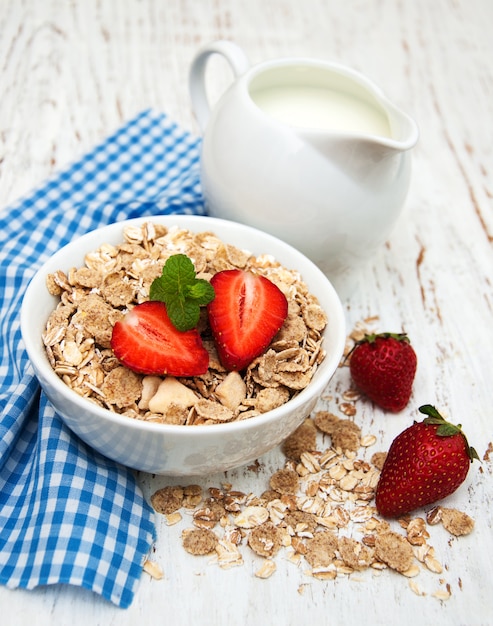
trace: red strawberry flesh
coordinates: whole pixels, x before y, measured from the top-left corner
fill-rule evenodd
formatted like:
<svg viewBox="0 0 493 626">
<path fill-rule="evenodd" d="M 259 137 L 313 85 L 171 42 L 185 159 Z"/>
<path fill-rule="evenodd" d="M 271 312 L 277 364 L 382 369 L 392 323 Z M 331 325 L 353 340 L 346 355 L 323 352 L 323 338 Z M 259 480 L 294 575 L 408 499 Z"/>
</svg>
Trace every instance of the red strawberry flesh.
<svg viewBox="0 0 493 626">
<path fill-rule="evenodd" d="M 274 283 L 265 277 L 241 270 L 224 270 L 214 275 L 211 280 L 215 293 L 215 298 L 208 306 L 209 321 L 221 362 L 228 371 L 241 371 L 265 351 L 287 318 L 288 306 L 286 297 Z"/>
<path fill-rule="evenodd" d="M 153 375 L 167 375 L 181 377 L 202 375 L 207 371 L 209 362 L 209 355 L 203 344 L 199 333 L 195 330 L 182 332 L 176 329 L 169 319 L 164 302 L 150 301 L 136 306 L 121 320 L 114 325 L 111 342 L 113 352 L 123 365 L 138 373 Z"/>
</svg>

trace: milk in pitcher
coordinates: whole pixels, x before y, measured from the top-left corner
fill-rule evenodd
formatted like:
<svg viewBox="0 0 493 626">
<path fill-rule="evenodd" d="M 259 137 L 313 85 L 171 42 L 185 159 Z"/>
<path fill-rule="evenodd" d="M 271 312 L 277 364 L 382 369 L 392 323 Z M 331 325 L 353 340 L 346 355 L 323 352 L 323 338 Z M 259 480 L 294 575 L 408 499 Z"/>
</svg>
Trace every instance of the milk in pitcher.
<svg viewBox="0 0 493 626">
<path fill-rule="evenodd" d="M 250 94 L 252 99 L 260 109 L 270 116 L 287 125 L 300 128 L 322 130 L 355 134 L 377 135 L 384 137 L 390 137 L 391 133 L 387 116 L 384 112 L 368 102 L 353 95 L 337 91 L 331 88 L 308 85 L 277 85 L 251 89 Z"/>
</svg>

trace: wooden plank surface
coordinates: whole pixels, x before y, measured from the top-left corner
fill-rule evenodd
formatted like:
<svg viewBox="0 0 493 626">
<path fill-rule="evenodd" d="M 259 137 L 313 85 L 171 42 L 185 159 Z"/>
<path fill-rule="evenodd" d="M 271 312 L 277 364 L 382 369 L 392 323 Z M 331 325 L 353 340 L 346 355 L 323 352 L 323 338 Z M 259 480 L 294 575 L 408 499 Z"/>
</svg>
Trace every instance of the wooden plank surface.
<svg viewBox="0 0 493 626">
<path fill-rule="evenodd" d="M 130 117 L 149 106 L 165 112 L 183 127 L 198 133 L 189 102 L 186 73 L 199 45 L 220 38 L 232 39 L 244 48 L 252 62 L 283 56 L 310 56 L 339 61 L 367 74 L 388 93 L 390 99 L 417 119 L 422 136 L 414 152 L 412 185 L 402 218 L 387 242 L 358 276 L 356 289 L 345 303 L 349 329 L 365 318 L 378 316 L 378 330 L 407 330 L 418 354 L 419 367 L 409 411 L 390 417 L 359 401 L 355 418 L 365 431 L 378 435 L 377 449 L 385 449 L 421 403 L 434 403 L 463 425 L 483 461 L 473 467 L 464 486 L 446 502 L 469 513 L 477 522 L 473 534 L 456 540 L 439 528 L 432 528 L 432 542 L 445 569 L 440 576 L 425 571 L 415 580 L 424 596 L 412 592 L 408 579 L 389 571 L 364 573 L 329 581 L 316 581 L 284 557 L 277 559 L 277 572 L 266 581 L 253 576 L 261 561 L 245 552 L 244 566 L 223 570 L 206 558 L 190 557 L 181 547 L 181 525 L 168 527 L 160 517 L 154 557 L 165 573 L 161 581 L 145 576 L 131 609 L 123 611 L 80 589 L 61 587 L 12 592 L 0 586 L 1 624 L 102 624 L 123 625 L 164 623 L 194 625 L 389 624 L 484 625 L 493 623 L 492 513 L 492 466 L 487 454 L 492 438 L 492 425 L 493 193 L 492 121 L 493 117 L 493 4 L 488 0 L 303 0 L 103 0 L 0 0 L 0 206 L 4 207 L 100 141 Z M 257 471 L 242 468 L 224 476 L 204 477 L 200 482 L 205 488 L 227 482 L 247 492 L 261 493 L 267 486 L 270 473 L 282 465 L 282 454 L 277 450 L 263 458 Z M 319 405 L 334 411 L 334 400 L 348 386 L 347 371 L 340 371 Z M 228 69 L 219 61 L 211 68 L 211 92 L 215 98 L 231 80 Z M 148 496 L 161 485 L 184 482 L 141 476 L 143 488 Z M 433 592 L 449 588 L 452 596 L 446 601 L 434 597 Z"/>
</svg>

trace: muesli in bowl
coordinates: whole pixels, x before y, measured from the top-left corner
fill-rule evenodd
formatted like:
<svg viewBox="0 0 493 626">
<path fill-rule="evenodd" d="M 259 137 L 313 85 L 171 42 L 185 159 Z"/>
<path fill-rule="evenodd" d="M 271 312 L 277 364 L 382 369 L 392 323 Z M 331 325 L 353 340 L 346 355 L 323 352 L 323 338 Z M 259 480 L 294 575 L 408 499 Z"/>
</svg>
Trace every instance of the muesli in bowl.
<svg viewBox="0 0 493 626">
<path fill-rule="evenodd" d="M 119 223 L 92 232 L 66 246 L 44 265 L 29 286 L 24 299 L 21 320 L 24 341 L 40 383 L 62 418 L 84 441 L 107 456 L 136 469 L 164 474 L 188 475 L 220 471 L 252 461 L 285 439 L 309 414 L 340 361 L 345 341 L 344 318 L 340 301 L 328 280 L 309 260 L 288 245 L 264 233 L 233 222 L 193 216 L 157 216 Z M 229 364 L 218 339 L 231 324 L 228 316 L 219 335 L 212 321 L 213 305 L 202 306 L 193 332 L 200 338 L 202 355 L 188 361 L 207 359 L 206 367 L 190 376 L 187 370 L 150 370 L 134 357 L 140 347 L 133 343 L 137 312 L 160 305 L 150 299 L 151 286 L 163 275 L 163 268 L 170 258 L 191 261 L 196 280 L 212 283 L 218 275 L 228 280 L 226 294 L 230 291 L 230 280 L 252 275 L 265 277 L 286 300 L 285 316 L 269 343 L 246 364 Z M 116 329 L 123 333 L 125 351 L 116 343 Z M 259 320 L 246 336 L 256 335 Z M 173 353 L 187 355 L 179 347 Z"/>
<path fill-rule="evenodd" d="M 103 244 L 99 249 L 86 254 L 84 267 L 69 269 L 68 274 L 60 269 L 47 276 L 48 291 L 61 300 L 48 319 L 43 339 L 52 368 L 70 388 L 101 406 L 136 419 L 182 425 L 213 424 L 254 417 L 282 405 L 307 386 L 325 355 L 322 345 L 322 334 L 327 322 L 327 316 L 315 297 L 310 292 L 297 271 L 286 269 L 269 254 L 256 256 L 224 242 L 211 231 L 196 233 L 186 229 L 147 222 L 137 226 L 129 226 L 123 229 L 123 241 L 117 245 Z M 195 376 L 159 375 L 159 371 L 146 375 L 122 364 L 112 348 L 112 332 L 116 322 L 121 322 L 128 310 L 150 299 L 151 284 L 160 277 L 167 259 L 184 254 L 193 264 L 198 279 L 209 281 L 216 275 L 225 271 L 238 270 L 266 277 L 278 287 L 288 302 L 287 316 L 267 349 L 244 368 L 227 368 L 219 358 L 205 307 L 201 311 L 198 330 L 209 358 L 207 371 Z"/>
</svg>

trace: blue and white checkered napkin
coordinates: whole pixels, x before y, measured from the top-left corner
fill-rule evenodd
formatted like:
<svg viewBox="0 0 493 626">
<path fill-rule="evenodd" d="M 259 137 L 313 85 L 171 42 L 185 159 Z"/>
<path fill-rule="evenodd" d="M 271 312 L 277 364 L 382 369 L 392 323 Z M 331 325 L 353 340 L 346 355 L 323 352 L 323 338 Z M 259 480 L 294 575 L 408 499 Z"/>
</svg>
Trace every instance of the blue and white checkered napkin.
<svg viewBox="0 0 493 626">
<path fill-rule="evenodd" d="M 152 509 L 145 501 L 132 471 L 106 459 L 89 448 L 67 429 L 40 390 L 22 343 L 20 328 L 20 307 L 26 286 L 40 265 L 56 250 L 86 232 L 106 224 L 133 217 L 169 213 L 204 213 L 198 174 L 199 140 L 180 129 L 163 114 L 145 110 L 89 154 L 24 198 L 0 213 L 0 583 L 12 588 L 33 588 L 39 585 L 66 583 L 90 589 L 121 607 L 129 607 L 141 575 L 143 562 L 155 537 Z"/>
</svg>

